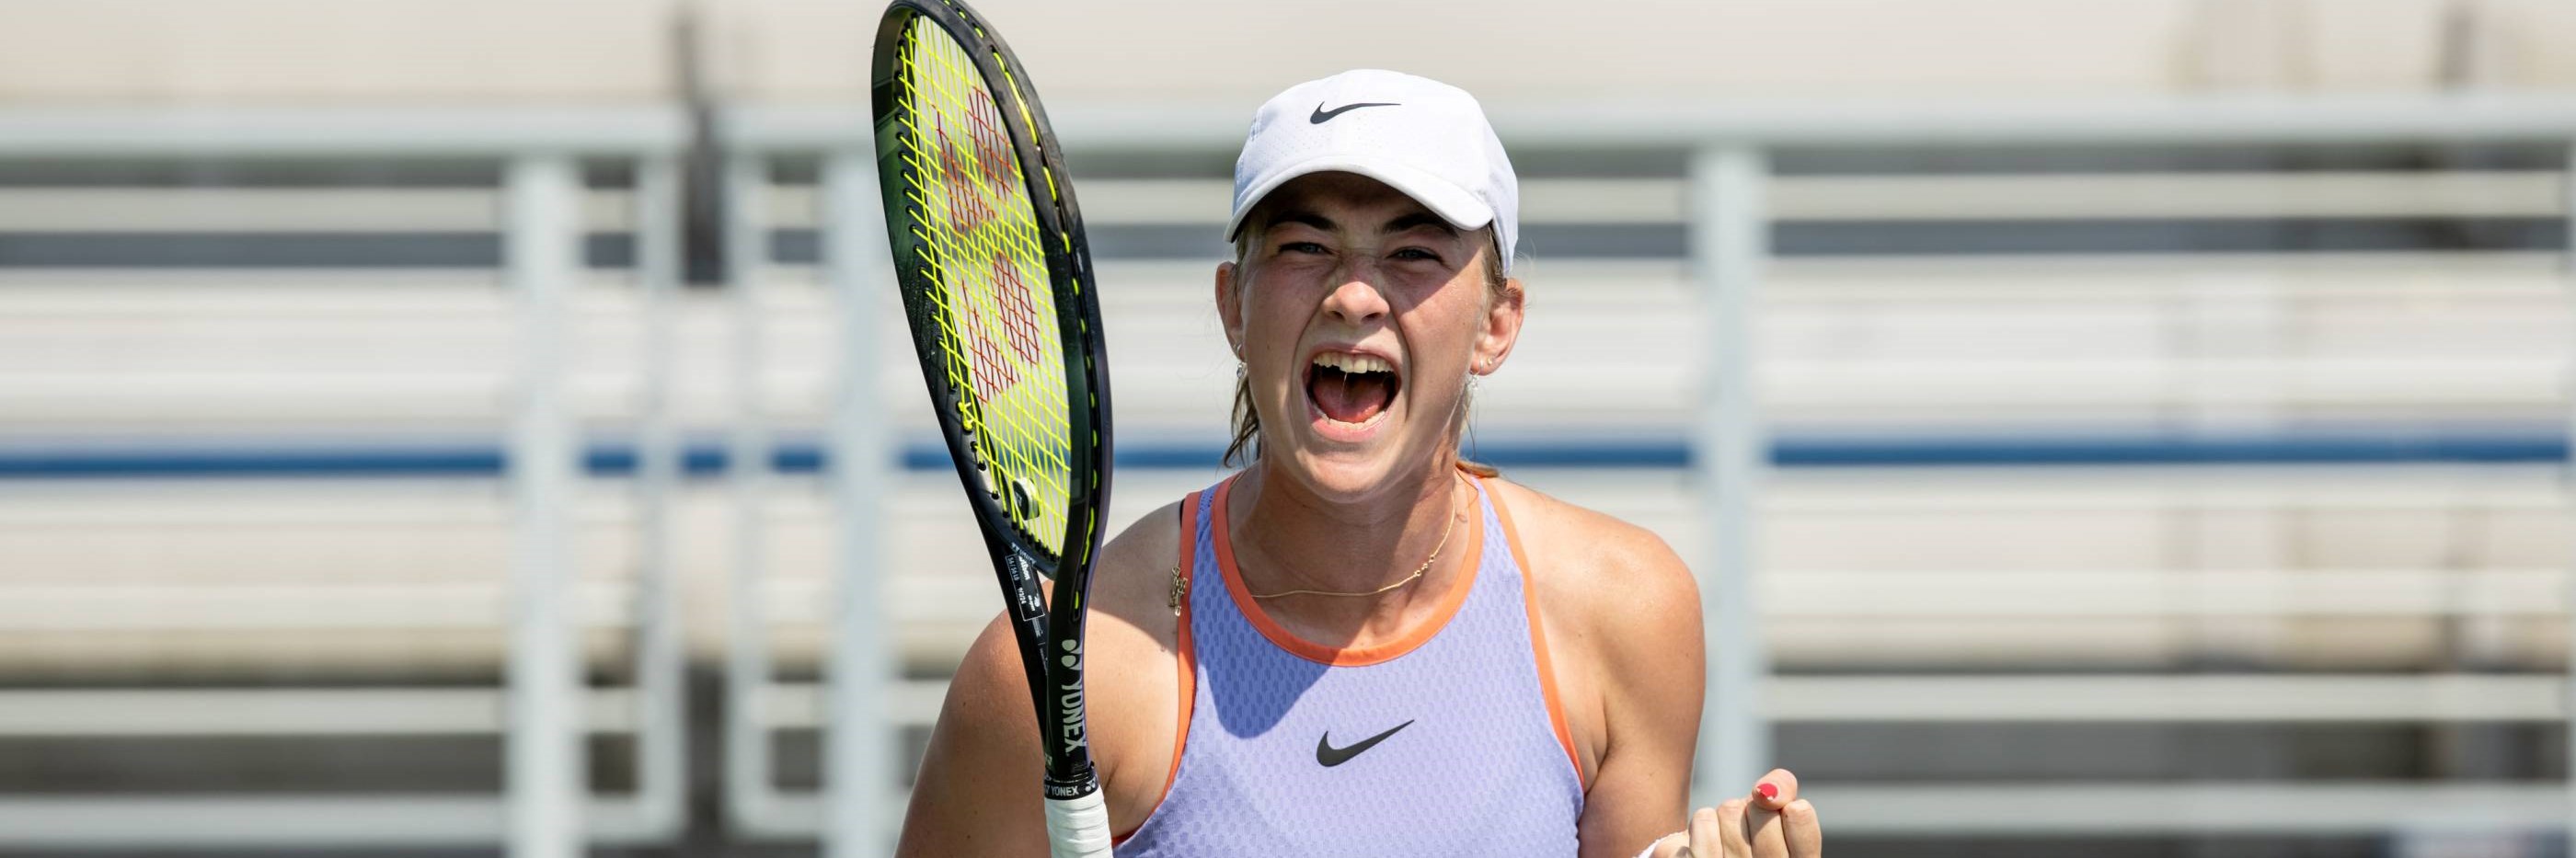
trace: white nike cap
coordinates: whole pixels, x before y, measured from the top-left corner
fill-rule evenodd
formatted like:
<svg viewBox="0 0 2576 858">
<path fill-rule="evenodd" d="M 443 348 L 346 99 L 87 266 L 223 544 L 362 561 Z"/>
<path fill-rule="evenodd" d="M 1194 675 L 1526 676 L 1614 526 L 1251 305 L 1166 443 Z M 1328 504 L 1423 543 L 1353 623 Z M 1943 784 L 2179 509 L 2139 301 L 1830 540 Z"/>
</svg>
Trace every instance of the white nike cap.
<svg viewBox="0 0 2576 858">
<path fill-rule="evenodd" d="M 1316 172 L 1344 171 L 1372 177 L 1402 192 L 1463 231 L 1492 225 L 1508 273 L 1517 244 L 1517 179 L 1510 162 L 1475 97 L 1456 87 L 1421 77 L 1383 70 L 1359 69 L 1292 86 L 1263 105 L 1256 114 L 1235 168 L 1234 199 L 1226 233 L 1231 238 L 1261 198 L 1294 178 Z"/>
</svg>

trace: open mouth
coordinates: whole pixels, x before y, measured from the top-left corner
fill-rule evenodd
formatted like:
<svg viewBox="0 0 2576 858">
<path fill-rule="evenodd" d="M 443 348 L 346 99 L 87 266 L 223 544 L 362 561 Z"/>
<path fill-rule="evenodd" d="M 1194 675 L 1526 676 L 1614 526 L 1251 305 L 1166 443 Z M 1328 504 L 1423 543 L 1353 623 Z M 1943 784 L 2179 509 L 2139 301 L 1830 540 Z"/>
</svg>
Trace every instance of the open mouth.
<svg viewBox="0 0 2576 858">
<path fill-rule="evenodd" d="M 1315 355 L 1308 368 L 1306 388 L 1310 400 L 1325 417 L 1339 423 L 1364 424 L 1382 414 L 1390 407 L 1401 388 L 1401 379 L 1389 362 L 1373 355 L 1329 351 Z"/>
</svg>

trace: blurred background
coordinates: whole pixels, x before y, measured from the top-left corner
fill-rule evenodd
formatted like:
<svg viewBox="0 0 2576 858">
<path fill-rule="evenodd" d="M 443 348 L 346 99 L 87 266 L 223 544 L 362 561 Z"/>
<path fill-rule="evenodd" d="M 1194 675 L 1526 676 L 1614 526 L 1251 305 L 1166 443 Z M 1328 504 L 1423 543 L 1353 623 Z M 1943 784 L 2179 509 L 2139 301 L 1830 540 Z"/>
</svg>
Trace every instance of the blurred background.
<svg viewBox="0 0 2576 858">
<path fill-rule="evenodd" d="M 1523 178 L 1528 327 L 1515 361 L 1480 392 L 1472 451 L 1527 484 L 1654 528 L 1759 621 L 1715 632 L 1760 669 L 1731 710 L 1820 803 L 1834 855 L 2567 857 L 2570 581 L 2568 171 L 2576 141 L 2576 4 L 2565 0 L 1742 0 L 1619 4 L 979 0 L 1021 54 L 1056 119 L 1096 243 L 1121 435 L 1113 520 L 1123 523 L 1218 477 L 1230 374 L 1208 293 L 1241 125 L 1277 89 L 1352 66 L 1393 67 L 1465 86 L 1491 110 Z M 0 0 L 0 854 L 500 855 L 508 677 L 531 532 L 557 534 L 577 616 L 592 851 L 617 855 L 808 855 L 818 850 L 823 665 L 839 558 L 871 556 L 894 742 L 885 802 L 900 802 L 948 673 L 997 603 L 885 288 L 872 307 L 837 304 L 827 273 L 829 152 L 864 139 L 873 3 L 765 0 Z M 841 545 L 827 459 L 844 365 L 892 430 L 873 538 Z M 554 317 L 509 272 L 530 210 L 579 233 Z M 574 445 L 553 531 L 514 470 L 550 426 Z M 1711 161 L 1682 128 L 1798 127 Z M 1760 465 L 1719 488 L 1698 438 L 1746 440 Z M 2169 130 L 2084 140 L 2085 116 Z M 2224 132 L 2235 121 L 2333 128 L 2272 138 Z M 1749 222 L 1767 258 L 1711 243 Z M 1977 122 L 2026 119 L 2028 139 Z"/>
</svg>

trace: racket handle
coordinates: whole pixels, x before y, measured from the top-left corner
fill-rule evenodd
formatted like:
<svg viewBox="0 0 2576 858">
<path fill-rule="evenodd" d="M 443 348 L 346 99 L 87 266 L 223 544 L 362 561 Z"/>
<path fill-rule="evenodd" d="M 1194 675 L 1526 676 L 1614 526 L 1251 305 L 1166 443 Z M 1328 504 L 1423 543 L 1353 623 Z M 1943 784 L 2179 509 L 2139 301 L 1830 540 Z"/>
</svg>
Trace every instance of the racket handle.
<svg viewBox="0 0 2576 858">
<path fill-rule="evenodd" d="M 1095 789 L 1078 797 L 1067 799 L 1047 799 L 1045 803 L 1052 858 L 1111 858 L 1113 837 L 1106 812 L 1104 792 Z"/>
</svg>

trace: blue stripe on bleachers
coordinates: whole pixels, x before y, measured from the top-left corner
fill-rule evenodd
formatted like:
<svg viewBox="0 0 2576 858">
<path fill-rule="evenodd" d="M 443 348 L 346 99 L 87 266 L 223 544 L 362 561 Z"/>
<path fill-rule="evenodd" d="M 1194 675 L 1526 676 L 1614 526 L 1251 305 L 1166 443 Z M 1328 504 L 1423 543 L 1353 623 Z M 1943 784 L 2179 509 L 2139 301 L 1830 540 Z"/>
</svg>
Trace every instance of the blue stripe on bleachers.
<svg viewBox="0 0 2576 858">
<path fill-rule="evenodd" d="M 2172 432 L 2027 434 L 1925 434 L 1781 433 L 1771 443 L 1771 461 L 1780 467 L 2102 466 L 2302 464 L 2540 463 L 2566 459 L 2568 442 L 2559 428 L 2344 427 L 2272 433 L 2218 434 Z M 0 479 L 235 477 L 353 478 L 422 476 L 489 477 L 501 473 L 506 451 L 496 442 L 327 443 L 282 441 L 160 442 L 0 443 Z M 1688 443 L 1677 435 L 1607 440 L 1570 434 L 1567 438 L 1482 439 L 1470 446 L 1470 456 L 1503 467 L 1678 468 L 1689 464 Z M 1118 449 L 1116 466 L 1127 469 L 1216 468 L 1222 447 L 1213 443 L 1155 441 L 1131 443 Z M 583 451 L 583 469 L 594 476 L 624 476 L 635 472 L 636 454 L 631 442 L 590 443 Z M 825 465 L 826 453 L 814 438 L 783 439 L 773 450 L 772 467 L 787 473 L 814 473 Z M 690 475 L 713 476 L 729 466 L 724 444 L 699 442 L 686 445 L 683 470 Z M 904 469 L 937 472 L 951 467 L 944 448 L 932 441 L 914 439 L 900 451 Z"/>
</svg>

